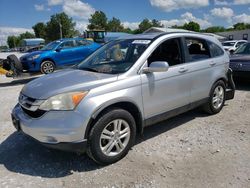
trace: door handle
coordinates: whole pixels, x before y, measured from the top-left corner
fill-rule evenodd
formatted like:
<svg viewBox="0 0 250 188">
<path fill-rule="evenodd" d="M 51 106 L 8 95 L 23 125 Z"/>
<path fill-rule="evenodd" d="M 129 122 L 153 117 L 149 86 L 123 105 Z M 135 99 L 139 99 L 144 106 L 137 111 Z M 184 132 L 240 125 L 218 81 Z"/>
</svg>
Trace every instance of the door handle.
<svg viewBox="0 0 250 188">
<path fill-rule="evenodd" d="M 210 65 L 213 66 L 217 64 L 215 62 L 211 62 Z"/>
<path fill-rule="evenodd" d="M 188 71 L 188 69 L 183 67 L 179 69 L 180 74 L 181 73 L 184 73 Z"/>
</svg>

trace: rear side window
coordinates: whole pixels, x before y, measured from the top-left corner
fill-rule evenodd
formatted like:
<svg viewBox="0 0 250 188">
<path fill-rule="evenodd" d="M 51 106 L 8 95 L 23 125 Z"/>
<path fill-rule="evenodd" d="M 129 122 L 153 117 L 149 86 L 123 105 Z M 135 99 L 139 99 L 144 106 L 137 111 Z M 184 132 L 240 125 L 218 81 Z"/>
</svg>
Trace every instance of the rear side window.
<svg viewBox="0 0 250 188">
<path fill-rule="evenodd" d="M 188 51 L 189 57 L 189 62 L 192 62 L 207 59 L 211 57 L 208 45 L 206 41 L 202 39 L 192 38 L 185 38 L 186 43 Z"/>
<path fill-rule="evenodd" d="M 81 39 L 80 40 L 76 40 L 76 46 L 87 46 L 92 44 L 92 42 L 87 40 Z"/>
<path fill-rule="evenodd" d="M 210 42 L 208 42 L 211 54 L 212 57 L 216 57 L 221 56 L 225 53 L 224 52 L 218 45 L 214 43 L 209 41 Z"/>
<path fill-rule="evenodd" d="M 66 41 L 62 43 L 61 46 L 62 49 L 65 49 L 74 47 L 74 41 Z"/>
</svg>

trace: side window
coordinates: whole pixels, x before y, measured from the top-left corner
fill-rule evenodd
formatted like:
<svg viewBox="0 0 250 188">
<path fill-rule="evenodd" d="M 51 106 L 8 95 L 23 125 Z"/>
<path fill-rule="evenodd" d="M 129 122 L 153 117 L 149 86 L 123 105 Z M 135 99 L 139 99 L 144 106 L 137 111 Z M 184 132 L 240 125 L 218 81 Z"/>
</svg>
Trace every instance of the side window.
<svg viewBox="0 0 250 188">
<path fill-rule="evenodd" d="M 59 46 L 63 49 L 65 49 L 74 47 L 74 41 L 66 41 L 64 42 Z"/>
<path fill-rule="evenodd" d="M 192 38 L 185 38 L 186 43 L 189 55 L 189 61 L 193 62 L 196 61 L 207 59 L 211 57 L 210 54 L 210 52 L 206 41 L 202 39 Z"/>
<path fill-rule="evenodd" d="M 218 45 L 214 43 L 209 41 L 210 42 L 208 42 L 211 54 L 212 57 L 216 57 L 220 56 L 224 54 L 224 52 Z"/>
<path fill-rule="evenodd" d="M 87 46 L 91 44 L 93 42 L 86 40 L 82 40 L 84 39 L 80 40 L 76 40 L 76 46 Z"/>
<path fill-rule="evenodd" d="M 170 39 L 164 42 L 159 46 L 155 49 L 148 59 L 148 66 L 149 64 L 155 61 L 164 61 L 168 62 L 169 66 L 172 66 L 180 64 L 183 62 L 182 59 L 181 47 L 180 43 L 180 39 L 176 38 L 174 39 Z"/>
</svg>

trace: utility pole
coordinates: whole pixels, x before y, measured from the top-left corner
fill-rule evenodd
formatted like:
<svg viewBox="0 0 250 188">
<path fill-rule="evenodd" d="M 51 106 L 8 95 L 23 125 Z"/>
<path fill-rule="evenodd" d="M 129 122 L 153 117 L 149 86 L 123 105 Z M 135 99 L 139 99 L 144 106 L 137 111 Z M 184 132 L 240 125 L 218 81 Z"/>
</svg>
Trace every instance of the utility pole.
<svg viewBox="0 0 250 188">
<path fill-rule="evenodd" d="M 62 25 L 60 21 L 59 22 L 60 35 L 60 39 L 62 39 Z"/>
</svg>

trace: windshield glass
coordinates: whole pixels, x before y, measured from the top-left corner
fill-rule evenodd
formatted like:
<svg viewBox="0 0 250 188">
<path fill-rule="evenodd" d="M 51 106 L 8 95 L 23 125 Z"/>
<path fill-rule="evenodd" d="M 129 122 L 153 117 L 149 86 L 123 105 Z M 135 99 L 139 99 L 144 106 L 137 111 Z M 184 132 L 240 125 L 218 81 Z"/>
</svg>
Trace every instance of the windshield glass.
<svg viewBox="0 0 250 188">
<path fill-rule="evenodd" d="M 106 44 L 91 55 L 85 60 L 77 66 L 78 69 L 110 74 L 114 74 L 123 73 L 130 69 L 130 68 L 137 60 L 145 50 L 148 46 L 151 41 L 152 40 L 144 40 L 125 39 L 121 40 L 116 40 Z"/>
<path fill-rule="evenodd" d="M 248 44 L 243 44 L 238 48 L 236 50 L 234 54 L 249 54 L 250 56 L 250 43 L 246 43 Z"/>
<path fill-rule="evenodd" d="M 52 42 L 43 47 L 41 50 L 52 50 L 57 47 L 60 43 L 59 41 L 56 41 Z"/>
<path fill-rule="evenodd" d="M 221 44 L 224 46 L 234 46 L 235 44 L 235 42 L 225 42 Z"/>
</svg>

